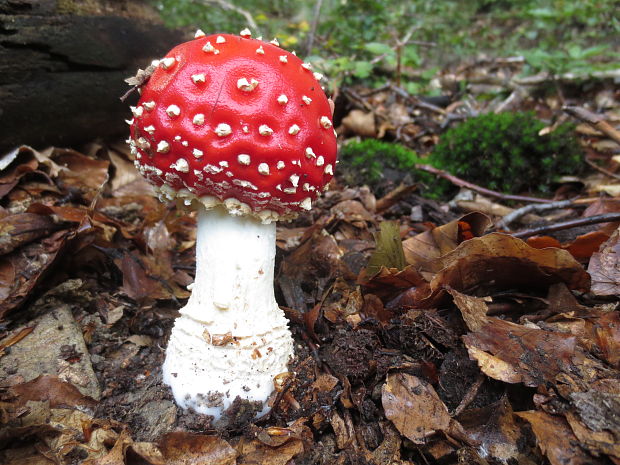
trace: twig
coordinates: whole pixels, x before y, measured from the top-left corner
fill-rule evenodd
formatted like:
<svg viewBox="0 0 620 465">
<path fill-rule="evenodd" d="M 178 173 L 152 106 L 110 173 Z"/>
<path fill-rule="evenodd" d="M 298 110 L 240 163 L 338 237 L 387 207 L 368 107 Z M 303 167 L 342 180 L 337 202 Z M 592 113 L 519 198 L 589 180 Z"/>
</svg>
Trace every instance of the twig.
<svg viewBox="0 0 620 465">
<path fill-rule="evenodd" d="M 418 186 L 414 185 L 406 185 L 401 183 L 401 184 L 376 201 L 375 210 L 378 213 L 382 212 L 388 209 L 395 204 L 404 196 L 416 190 Z"/>
<path fill-rule="evenodd" d="M 305 55 L 307 56 L 311 54 L 312 49 L 315 36 L 320 16 L 320 12 L 323 0 L 316 0 L 313 12 L 313 18 L 311 26 L 306 45 Z"/>
<path fill-rule="evenodd" d="M 446 114 L 445 110 L 437 106 L 427 102 L 425 102 L 418 98 L 410 94 L 404 89 L 396 85 L 390 85 L 390 88 L 397 94 L 403 97 L 415 106 L 429 110 L 442 115 Z"/>
<path fill-rule="evenodd" d="M 608 170 L 598 165 L 591 160 L 587 158 L 585 158 L 585 162 L 590 166 L 600 172 L 608 176 L 612 177 L 616 179 L 620 179 L 620 175 L 619 175 Z"/>
<path fill-rule="evenodd" d="M 563 109 L 566 113 L 588 124 L 606 135 L 619 144 L 620 144 L 620 132 L 605 120 L 602 116 L 580 107 L 572 106 L 564 106 Z"/>
<path fill-rule="evenodd" d="M 532 76 L 528 76 L 521 78 L 513 78 L 510 82 L 525 86 L 532 85 L 536 85 L 547 82 L 553 77 L 556 81 L 565 82 L 569 82 L 579 80 L 583 80 L 595 78 L 598 79 L 615 79 L 620 77 L 620 69 L 613 69 L 611 70 L 595 71 L 587 73 L 571 73 L 571 72 L 553 76 L 548 72 L 543 72 Z"/>
<path fill-rule="evenodd" d="M 455 410 L 452 416 L 457 417 L 473 401 L 477 395 L 481 386 L 486 378 L 484 374 L 480 373 L 473 384 L 470 387 L 463 397 L 460 403 Z"/>
<path fill-rule="evenodd" d="M 548 203 L 552 202 L 551 200 L 525 196 L 506 194 L 495 191 L 482 187 L 459 178 L 445 171 L 441 170 L 429 165 L 423 165 L 417 164 L 416 168 L 436 175 L 445 179 L 457 186 L 466 188 L 479 193 L 504 200 L 508 200 L 532 203 Z"/>
<path fill-rule="evenodd" d="M 515 237 L 520 238 L 524 238 L 536 235 L 543 234 L 568 229 L 595 224 L 606 223 L 611 223 L 620 221 L 620 213 L 615 212 L 570 220 L 566 221 L 521 231 L 511 234 Z"/>
<path fill-rule="evenodd" d="M 506 215 L 497 224 L 497 228 L 502 229 L 509 230 L 509 225 L 518 219 L 530 213 L 534 212 L 538 213 L 550 210 L 569 207 L 573 205 L 573 199 L 570 199 L 547 203 L 548 204 L 530 204 L 517 209 Z"/>
</svg>

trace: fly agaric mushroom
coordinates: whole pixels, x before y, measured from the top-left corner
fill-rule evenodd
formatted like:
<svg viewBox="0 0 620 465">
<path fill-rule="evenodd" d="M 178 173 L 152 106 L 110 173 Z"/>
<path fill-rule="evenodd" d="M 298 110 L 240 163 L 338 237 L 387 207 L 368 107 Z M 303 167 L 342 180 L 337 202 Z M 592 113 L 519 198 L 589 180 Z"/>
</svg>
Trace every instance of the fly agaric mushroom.
<svg viewBox="0 0 620 465">
<path fill-rule="evenodd" d="M 293 341 L 283 313 L 275 301 L 273 286 L 275 252 L 276 220 L 294 218 L 301 210 L 307 210 L 332 178 L 336 157 L 336 141 L 331 119 L 332 109 L 319 83 L 321 76 L 295 55 L 282 49 L 273 41 L 269 43 L 253 39 L 245 29 L 240 36 L 197 33 L 194 40 L 178 45 L 162 59 L 153 63 L 154 71 L 140 87 L 142 97 L 132 111 L 130 145 L 138 171 L 155 186 L 161 200 L 179 199 L 188 207 L 197 209 L 196 274 L 191 296 L 172 329 L 163 367 L 163 381 L 170 386 L 178 406 L 219 418 L 236 398 L 260 403 L 262 414 L 270 410 L 267 401 L 274 388 L 274 376 L 284 372 L 293 353 Z"/>
</svg>

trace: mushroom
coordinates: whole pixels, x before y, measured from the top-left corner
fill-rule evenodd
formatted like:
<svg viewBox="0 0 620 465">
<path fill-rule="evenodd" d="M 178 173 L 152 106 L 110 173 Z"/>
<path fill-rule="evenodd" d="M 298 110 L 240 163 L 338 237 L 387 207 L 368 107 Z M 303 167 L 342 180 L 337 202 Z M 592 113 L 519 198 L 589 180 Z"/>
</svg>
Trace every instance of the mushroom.
<svg viewBox="0 0 620 465">
<path fill-rule="evenodd" d="M 332 178 L 336 157 L 336 138 L 331 124 L 332 110 L 316 76 L 298 57 L 273 44 L 251 38 L 247 30 L 241 36 L 197 34 L 195 39 L 177 46 L 162 59 L 154 62 L 155 70 L 141 87 L 141 97 L 133 112 L 129 142 L 138 171 L 153 184 L 162 201 L 175 199 L 197 211 L 196 272 L 191 296 L 176 320 L 170 338 L 163 367 L 163 381 L 171 387 L 176 402 L 179 406 L 219 418 L 237 398 L 255 403 L 259 415 L 269 411 L 268 399 L 274 389 L 274 377 L 287 371 L 287 365 L 293 354 L 293 341 L 284 315 L 275 300 L 273 286 L 275 251 L 276 221 L 293 219 L 301 210 L 307 210 Z"/>
</svg>

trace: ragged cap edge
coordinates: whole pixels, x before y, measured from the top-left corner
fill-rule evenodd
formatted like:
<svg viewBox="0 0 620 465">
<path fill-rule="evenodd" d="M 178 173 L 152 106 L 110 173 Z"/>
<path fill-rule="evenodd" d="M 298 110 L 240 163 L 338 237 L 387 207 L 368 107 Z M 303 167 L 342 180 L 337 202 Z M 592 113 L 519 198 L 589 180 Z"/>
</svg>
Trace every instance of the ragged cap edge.
<svg viewBox="0 0 620 465">
<path fill-rule="evenodd" d="M 153 185 L 156 194 L 160 201 L 170 201 L 175 200 L 186 209 L 192 209 L 192 204 L 196 202 L 202 205 L 206 210 L 210 210 L 218 206 L 222 206 L 227 209 L 228 213 L 234 216 L 248 216 L 256 219 L 265 225 L 275 221 L 290 221 L 294 219 L 298 216 L 299 212 L 293 211 L 284 214 L 269 210 L 254 211 L 248 204 L 240 201 L 233 197 L 222 200 L 215 196 L 208 195 L 199 197 L 185 189 L 175 190 L 165 184 L 159 186 Z"/>
</svg>

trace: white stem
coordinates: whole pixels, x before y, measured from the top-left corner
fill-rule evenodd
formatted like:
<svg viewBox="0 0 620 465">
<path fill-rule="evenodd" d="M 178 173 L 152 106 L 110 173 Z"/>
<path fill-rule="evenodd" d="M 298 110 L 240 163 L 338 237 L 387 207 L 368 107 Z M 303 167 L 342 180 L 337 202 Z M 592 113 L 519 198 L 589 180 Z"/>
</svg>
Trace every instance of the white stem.
<svg viewBox="0 0 620 465">
<path fill-rule="evenodd" d="M 269 409 L 265 402 L 273 390 L 273 379 L 277 374 L 287 371 L 287 364 L 293 353 L 292 339 L 284 315 L 275 301 L 273 287 L 275 251 L 275 223 L 266 224 L 247 216 L 233 216 L 220 206 L 208 211 L 201 207 L 198 215 L 196 253 L 196 276 L 191 297 L 178 318 L 172 331 L 163 368 L 164 382 L 171 386 L 177 405 L 217 417 L 237 398 L 262 402 L 264 413 Z"/>
</svg>

